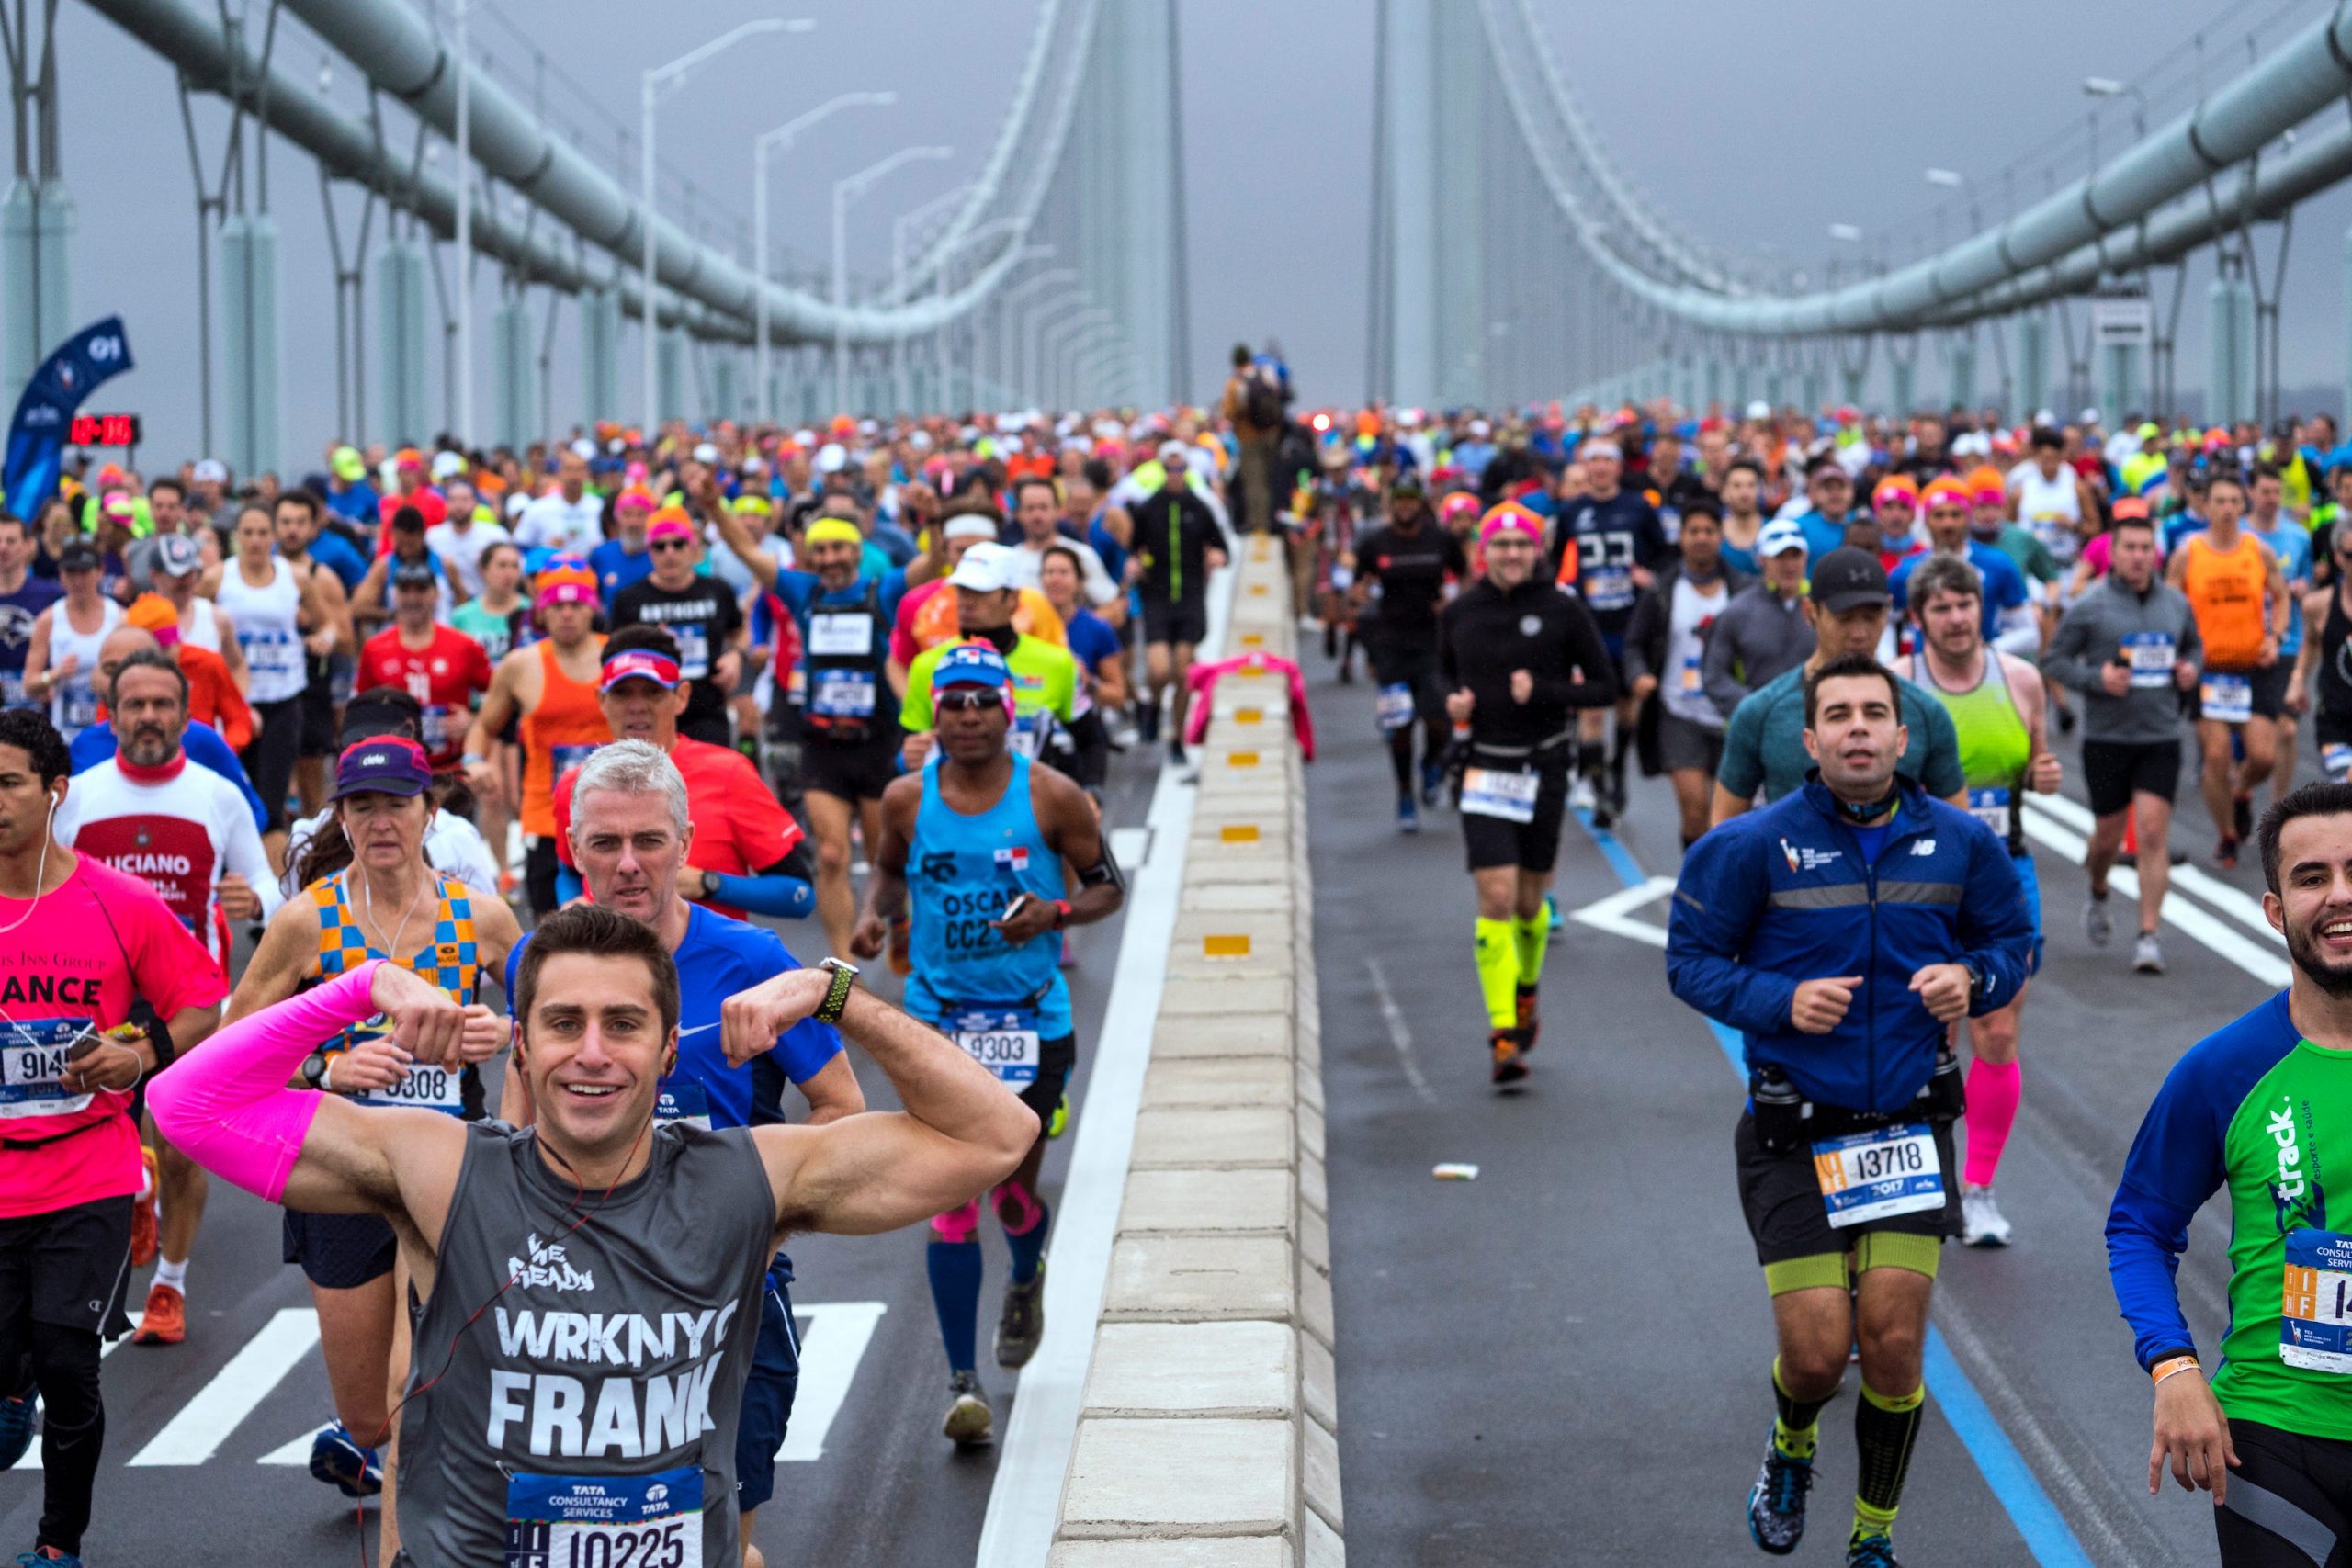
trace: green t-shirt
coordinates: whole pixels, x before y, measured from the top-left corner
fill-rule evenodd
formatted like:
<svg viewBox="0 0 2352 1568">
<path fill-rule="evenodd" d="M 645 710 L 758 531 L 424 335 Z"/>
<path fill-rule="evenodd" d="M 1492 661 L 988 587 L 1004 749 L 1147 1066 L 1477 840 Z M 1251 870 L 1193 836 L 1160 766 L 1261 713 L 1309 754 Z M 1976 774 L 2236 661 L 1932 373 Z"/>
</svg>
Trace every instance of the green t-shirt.
<svg viewBox="0 0 2352 1568">
<path fill-rule="evenodd" d="M 451 621 L 457 629 L 473 637 L 481 644 L 493 666 L 514 647 L 514 610 L 495 613 L 485 609 L 481 599 L 475 597 L 451 612 Z"/>
<path fill-rule="evenodd" d="M 2352 1052 L 2323 1048 L 2300 1037 L 2284 993 L 2191 1047 L 2168 1075 L 2128 1156 L 2109 1226 L 2111 1274 L 2143 1361 L 2191 1343 L 2175 1292 L 2170 1258 L 2185 1246 L 2190 1218 L 2216 1190 L 2226 1189 L 2232 1216 L 2230 1321 L 2212 1387 L 2226 1415 L 2305 1436 L 2352 1440 Z"/>
<path fill-rule="evenodd" d="M 1717 781 L 1740 799 L 1752 799 L 1761 788 L 1767 798 L 1776 800 L 1799 789 L 1814 762 L 1804 747 L 1805 667 L 1800 664 L 1749 694 L 1737 705 L 1727 724 Z M 1898 776 L 1919 784 L 1930 796 L 1949 799 L 1965 789 L 1955 726 L 1943 705 L 1911 682 L 1898 679 L 1902 723 L 1908 728 L 1908 744 L 1897 765 Z"/>
<path fill-rule="evenodd" d="M 1006 661 L 1012 676 L 1016 718 L 1025 718 L 1041 712 L 1049 713 L 1064 726 L 1072 722 L 1075 694 L 1080 689 L 1078 666 L 1068 649 L 1025 635 L 1020 637 Z M 932 672 L 950 643 L 939 643 L 919 654 L 909 671 L 907 689 L 899 712 L 901 726 L 912 734 L 927 731 L 933 727 L 931 688 Z"/>
<path fill-rule="evenodd" d="M 2012 523 L 2005 525 L 1993 544 L 2018 567 L 2021 575 L 2032 581 L 2047 584 L 2057 581 L 2064 570 L 2055 557 L 2031 530 L 2021 525 Z"/>
</svg>

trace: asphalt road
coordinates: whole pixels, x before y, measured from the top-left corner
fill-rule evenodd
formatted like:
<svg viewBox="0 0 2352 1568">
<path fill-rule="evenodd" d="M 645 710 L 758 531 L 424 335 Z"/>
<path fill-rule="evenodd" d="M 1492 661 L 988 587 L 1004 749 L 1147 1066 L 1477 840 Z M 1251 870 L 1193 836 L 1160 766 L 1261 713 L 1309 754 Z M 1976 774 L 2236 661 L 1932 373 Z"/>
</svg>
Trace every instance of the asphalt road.
<svg viewBox="0 0 2352 1568">
<path fill-rule="evenodd" d="M 1710 1025 L 1670 996 L 1662 964 L 1664 890 L 1626 887 L 1676 871 L 1679 832 L 1665 779 L 1642 781 L 1613 847 L 1571 827 L 1558 864 L 1559 904 L 1614 929 L 1573 920 L 1552 940 L 1544 983 L 1544 1032 L 1527 1092 L 1502 1098 L 1489 1089 L 1470 938 L 1475 906 L 1451 809 L 1400 838 L 1368 685 L 1340 686 L 1317 651 L 1308 669 L 1322 756 L 1308 771 L 1323 1022 L 1342 1463 L 1351 1567 L 1755 1562 L 1743 1508 L 1771 1422 L 1769 1302 L 1737 1206 L 1730 1140 L 1742 1087 Z M 2130 972 L 2131 903 L 2117 896 L 2120 944 L 2094 951 L 2082 934 L 2083 874 L 2061 848 L 2083 809 L 2062 803 L 2037 817 L 2049 952 L 2024 1019 L 2025 1101 L 1996 1187 L 2018 1239 L 2007 1251 L 1945 1250 L 1937 1294 L 1928 1412 L 1894 1538 L 1907 1563 L 2206 1565 L 2216 1561 L 2206 1499 L 2145 1493 L 2149 1395 L 2108 1285 L 2101 1228 L 2123 1154 L 2165 1071 L 2189 1043 L 2267 996 L 2285 955 L 2258 924 L 2258 869 L 2213 874 L 2184 919 L 2242 964 L 2168 920 L 2164 976 Z M 1840 1562 L 1854 1482 L 1851 1377 L 1826 1415 L 1812 1532 L 1794 1562 Z M 2199 1218 L 2180 1276 L 2188 1316 L 2210 1348 L 2222 1321 L 2227 1218 L 2217 1204 Z M 2202 854 L 2212 835 L 2186 788 L 2179 839 Z M 1433 1180 L 1440 1161 L 1477 1164 L 1473 1182 Z"/>
<path fill-rule="evenodd" d="M 179 1348 L 110 1347 L 103 1374 L 109 1431 L 85 1557 L 94 1564 L 376 1563 L 373 1505 L 358 1509 L 306 1473 L 311 1435 L 333 1416 L 308 1293 L 298 1269 L 281 1263 L 279 1212 L 217 1180 L 190 1269 L 190 1336 Z M 802 1237 L 791 1245 L 805 1359 L 798 1403 L 779 1466 L 776 1495 L 759 1516 L 756 1543 L 777 1568 L 904 1568 L 972 1562 L 995 1472 L 994 1450 L 958 1452 L 938 1431 L 947 1404 L 946 1372 L 924 1276 L 923 1229 L 865 1238 Z M 1071 933 L 1079 966 L 1069 972 L 1082 1046 L 1069 1092 L 1076 1126 L 1124 926 L 1117 919 Z M 40 1510 L 38 1438 L 27 1462 L 0 1477 L 0 1551 L 29 1547 Z M 1016 1375 L 993 1369 L 987 1353 L 1006 1266 L 1001 1235 L 985 1225 L 988 1278 L 981 1305 L 982 1371 L 1001 1436 L 1012 1406 Z M 1105 819 L 1114 829 L 1143 822 L 1155 776 L 1141 751 L 1114 759 Z M 814 921 L 777 924 L 788 946 L 806 960 L 822 950 Z M 869 1105 L 895 1105 L 887 1082 L 866 1059 L 854 1058 Z M 1042 1180 L 1049 1203 L 1058 1198 L 1069 1137 L 1050 1148 Z M 134 1309 L 146 1292 L 143 1272 L 130 1292 Z"/>
</svg>

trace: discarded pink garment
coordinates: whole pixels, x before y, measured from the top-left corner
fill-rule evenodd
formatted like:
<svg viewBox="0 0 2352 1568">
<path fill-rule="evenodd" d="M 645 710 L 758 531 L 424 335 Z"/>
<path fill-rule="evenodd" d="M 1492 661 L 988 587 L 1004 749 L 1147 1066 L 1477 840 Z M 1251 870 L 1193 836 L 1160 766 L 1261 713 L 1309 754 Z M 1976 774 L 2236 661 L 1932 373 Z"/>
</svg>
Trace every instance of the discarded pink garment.
<svg viewBox="0 0 2352 1568">
<path fill-rule="evenodd" d="M 1238 657 L 1193 666 L 1186 678 L 1191 702 L 1184 739 L 1188 746 L 1197 746 L 1203 739 L 1211 717 L 1211 697 L 1217 682 L 1225 675 L 1238 670 L 1258 670 L 1283 675 L 1287 679 L 1293 728 L 1305 761 L 1313 761 L 1315 755 L 1314 731 L 1306 703 L 1305 682 L 1299 668 L 1294 661 L 1259 650 Z"/>
</svg>

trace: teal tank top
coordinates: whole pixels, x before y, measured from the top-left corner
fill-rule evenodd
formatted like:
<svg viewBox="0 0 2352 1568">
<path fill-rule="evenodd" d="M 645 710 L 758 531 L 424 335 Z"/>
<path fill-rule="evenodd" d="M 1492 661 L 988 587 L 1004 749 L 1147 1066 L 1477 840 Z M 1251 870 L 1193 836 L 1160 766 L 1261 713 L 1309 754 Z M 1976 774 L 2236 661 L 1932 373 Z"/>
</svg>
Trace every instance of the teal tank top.
<svg viewBox="0 0 2352 1568">
<path fill-rule="evenodd" d="M 922 794 L 907 863 L 912 970 L 904 992 L 909 1011 L 935 1024 L 970 1009 L 1035 1008 L 1040 1038 L 1056 1039 L 1074 1032 L 1068 987 L 1059 969 L 1060 935 L 1048 931 L 1018 948 L 1010 946 L 992 924 L 1020 892 L 1051 902 L 1066 896 L 1061 859 L 1048 847 L 1031 807 L 1031 759 L 1015 752 L 1010 780 L 1000 801 L 985 812 L 968 816 L 949 807 L 939 793 L 937 754 L 924 767 Z"/>
</svg>

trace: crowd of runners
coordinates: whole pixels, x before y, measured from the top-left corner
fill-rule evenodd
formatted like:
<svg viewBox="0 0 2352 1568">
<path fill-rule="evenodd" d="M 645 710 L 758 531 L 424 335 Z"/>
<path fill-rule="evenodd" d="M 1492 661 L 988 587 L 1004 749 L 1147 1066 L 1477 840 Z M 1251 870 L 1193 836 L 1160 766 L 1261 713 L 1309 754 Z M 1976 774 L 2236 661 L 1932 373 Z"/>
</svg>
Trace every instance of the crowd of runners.
<svg viewBox="0 0 2352 1568">
<path fill-rule="evenodd" d="M 2023 1091 L 2023 1009 L 2043 947 L 2024 796 L 2064 782 L 2051 736 L 2081 730 L 2080 782 L 2095 818 L 2079 914 L 2092 946 L 2117 942 L 2112 871 L 2136 868 L 2131 967 L 2158 976 L 2172 809 L 2185 776 L 2213 818 L 2219 866 L 2256 855 L 2296 970 L 2290 991 L 2189 1051 L 2155 1097 L 2109 1224 L 2116 1290 L 2157 1393 L 2150 1467 L 2214 1492 L 2225 1561 L 2255 1565 L 2352 1514 L 2352 1240 L 2329 1231 L 2316 1174 L 2352 1151 L 2331 1086 L 2352 1034 L 2352 464 L 2333 423 L 2197 430 L 2165 421 L 1536 407 L 1490 413 L 1304 407 L 1278 355 L 1240 348 L 1215 407 L 580 429 L 526 450 L 334 446 L 302 477 L 81 463 L 39 515 L 0 524 L 0 1469 L 41 1444 L 45 1507 L 28 1563 L 78 1562 L 106 1438 L 100 1348 L 121 1333 L 159 1350 L 183 1343 L 213 1177 L 285 1207 L 283 1257 L 308 1282 L 334 1404 L 310 1468 L 339 1497 L 377 1497 L 386 1562 L 749 1562 L 795 1396 L 790 1235 L 930 1225 L 923 1265 L 945 1359 L 944 1437 L 973 1447 L 995 1432 L 978 1348 L 985 1227 L 1009 1253 L 991 1359 L 1017 1371 L 1040 1345 L 1052 1209 L 1039 1174 L 1080 1048 L 1063 932 L 1121 909 L 1104 786 L 1119 752 L 1181 769 L 1214 579 L 1245 532 L 1281 538 L 1303 640 L 1321 639 L 1330 682 L 1369 683 L 1402 833 L 1455 818 L 1469 869 L 1483 1061 L 1503 1092 L 1530 1077 L 1564 829 L 1620 822 L 1635 778 L 1666 778 L 1684 853 L 1666 960 L 1676 995 L 1744 1036 L 1751 1092 L 1736 1127 L 1737 1189 L 1773 1307 L 1775 1416 L 1746 1511 L 1757 1546 L 1784 1554 L 1803 1535 L 1822 1408 L 1860 1361 L 1850 1563 L 1883 1568 L 1925 1401 L 1920 1353 L 1942 1242 L 2008 1243 L 1994 1185 Z M 2209 1380 L 2171 1286 L 2192 1213 L 2226 1184 L 2236 1221 L 2228 1358 Z M 898 1109 L 870 1110 L 844 1046 L 870 1055 Z M 2306 715 L 2324 779 L 2294 787 Z"/>
</svg>

